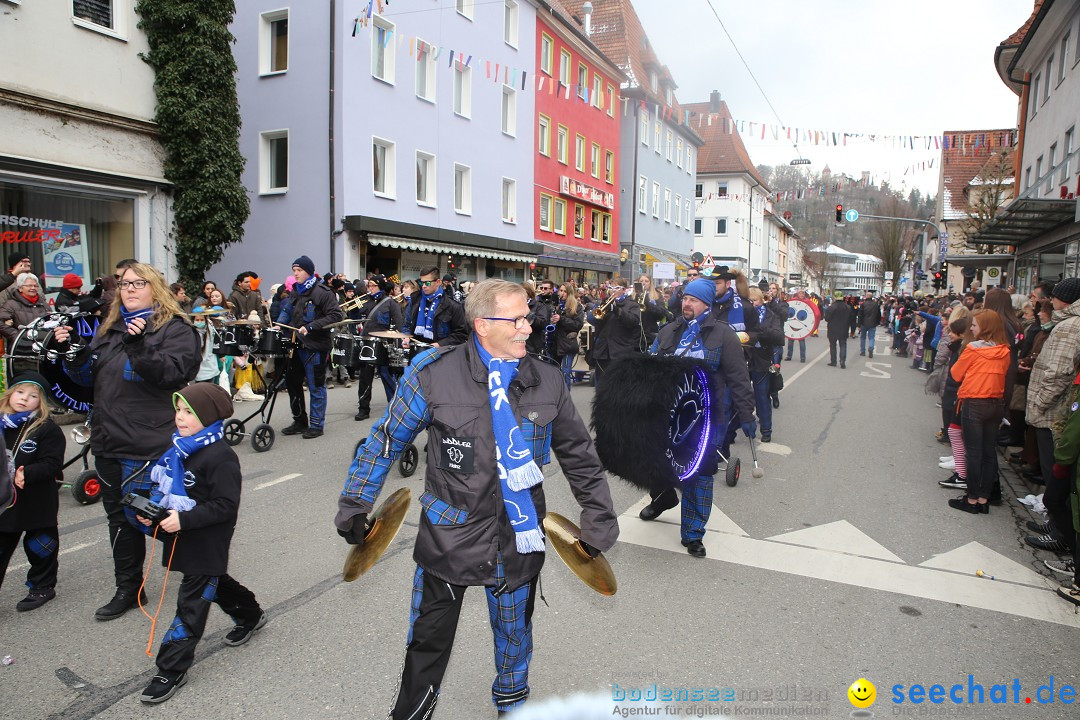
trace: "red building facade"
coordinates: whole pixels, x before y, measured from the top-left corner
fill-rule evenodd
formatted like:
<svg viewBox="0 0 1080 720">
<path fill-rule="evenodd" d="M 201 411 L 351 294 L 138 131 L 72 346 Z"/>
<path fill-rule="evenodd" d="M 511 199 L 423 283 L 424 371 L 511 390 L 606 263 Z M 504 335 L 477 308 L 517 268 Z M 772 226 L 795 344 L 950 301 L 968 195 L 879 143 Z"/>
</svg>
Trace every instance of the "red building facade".
<svg viewBox="0 0 1080 720">
<path fill-rule="evenodd" d="M 534 120 L 535 153 L 534 196 L 534 238 L 546 247 L 537 264 L 537 276 L 547 276 L 559 283 L 565 280 L 595 283 L 605 279 L 618 269 L 618 167 L 621 107 L 617 90 L 624 79 L 622 73 L 598 51 L 574 20 L 558 11 L 537 16 L 536 29 L 536 116 Z"/>
</svg>

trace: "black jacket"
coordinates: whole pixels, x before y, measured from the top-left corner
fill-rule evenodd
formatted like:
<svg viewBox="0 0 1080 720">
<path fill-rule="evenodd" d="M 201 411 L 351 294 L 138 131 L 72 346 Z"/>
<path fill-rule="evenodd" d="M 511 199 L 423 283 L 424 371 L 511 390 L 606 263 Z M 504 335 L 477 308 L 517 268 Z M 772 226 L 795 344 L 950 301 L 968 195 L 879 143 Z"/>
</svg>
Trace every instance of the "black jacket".
<svg viewBox="0 0 1080 720">
<path fill-rule="evenodd" d="M 858 326 L 864 328 L 877 328 L 881 321 L 881 308 L 877 301 L 871 299 L 865 300 L 860 304 L 858 312 Z"/>
<path fill-rule="evenodd" d="M 641 335 L 640 306 L 627 295 L 623 298 L 609 305 L 602 319 L 596 319 L 591 311 L 587 317 L 595 329 L 591 356 L 591 360 L 608 361 L 618 359 L 640 351 Z"/>
<path fill-rule="evenodd" d="M 399 302 L 381 292 L 378 298 L 364 308 L 364 322 L 362 328 L 362 335 L 367 336 L 374 331 L 385 331 L 391 329 L 391 325 L 395 330 L 400 330 L 404 322 L 403 311 Z"/>
<path fill-rule="evenodd" d="M 344 317 L 338 305 L 336 294 L 327 286 L 317 281 L 306 293 L 300 295 L 299 284 L 281 304 L 277 321 L 295 328 L 306 327 L 308 331 L 306 335 L 296 335 L 306 349 L 318 352 L 328 352 L 332 345 L 331 331 L 327 329 L 328 325 L 341 321 Z"/>
<path fill-rule="evenodd" d="M 530 308 L 529 319 L 532 331 L 526 341 L 527 351 L 535 355 L 542 355 L 555 356 L 555 347 L 548 347 L 548 339 L 546 329 L 550 323 L 550 319 L 555 310 L 557 300 L 557 296 L 552 295 L 545 299 L 538 295 L 535 299 L 530 302 Z"/>
<path fill-rule="evenodd" d="M 50 419 L 29 434 L 24 436 L 24 431 L 34 420 L 29 421 L 19 428 L 4 430 L 4 446 L 13 451 L 12 472 L 23 466 L 25 487 L 17 491 L 17 500 L 14 506 L 0 515 L 0 532 L 14 532 L 53 527 L 57 526 L 58 502 L 58 490 L 57 479 L 62 477 L 66 441 L 63 431 Z"/>
<path fill-rule="evenodd" d="M 196 376 L 202 360 L 201 340 L 195 328 L 183 319 L 176 317 L 157 330 L 150 330 L 129 340 L 122 319 L 109 328 L 100 327 L 88 350 L 73 362 L 64 362 L 65 372 L 76 382 L 93 386 L 96 407 L 91 420 L 91 448 L 95 456 L 155 460 L 169 447 L 175 426 L 172 393 L 183 387 Z"/>
<path fill-rule="evenodd" d="M 642 330 L 644 335 L 642 351 L 646 351 L 656 337 L 660 326 L 668 321 L 671 317 L 662 297 L 655 301 L 646 296 L 641 304 L 641 316 Z M 678 313 L 681 314 L 681 305 Z"/>
<path fill-rule="evenodd" d="M 575 314 L 571 314 L 565 311 L 559 313 L 559 320 L 556 325 L 555 336 L 555 354 L 557 358 L 578 354 L 580 348 L 579 344 L 578 335 L 584 324 L 584 307 L 579 303 Z"/>
<path fill-rule="evenodd" d="M 218 441 L 192 454 L 185 462 L 185 485 L 188 496 L 197 503 L 192 510 L 179 513 L 180 531 L 176 535 L 158 532 L 158 537 L 165 542 L 161 555 L 162 564 L 167 566 L 172 544 L 176 543 L 171 565 L 172 569 L 186 574 L 218 576 L 227 573 L 229 550 L 240 503 L 242 474 L 237 454 L 223 441 Z"/>
<path fill-rule="evenodd" d="M 828 326 L 827 331 L 827 336 L 829 340 L 840 340 L 848 337 L 851 325 L 854 318 L 854 310 L 846 303 L 840 300 L 835 300 L 825 312 L 823 317 Z"/>
<path fill-rule="evenodd" d="M 779 310 L 770 303 L 762 306 L 766 309 L 764 321 L 759 323 L 759 328 L 756 344 L 749 348 L 749 369 L 753 372 L 764 372 L 768 371 L 773 361 L 773 350 L 775 346 L 782 346 L 785 340 L 783 328 L 783 324 L 786 320 L 786 311 L 782 317 Z M 752 308 L 755 313 L 758 308 Z"/>
<path fill-rule="evenodd" d="M 435 312 L 432 325 L 434 337 L 433 341 L 444 347 L 463 343 L 467 337 L 469 329 L 466 324 L 463 306 L 454 299 L 451 294 L 444 291 L 443 295 Z M 408 334 L 415 334 L 415 330 L 420 303 L 420 293 L 416 293 L 410 301 L 403 331 Z"/>
</svg>

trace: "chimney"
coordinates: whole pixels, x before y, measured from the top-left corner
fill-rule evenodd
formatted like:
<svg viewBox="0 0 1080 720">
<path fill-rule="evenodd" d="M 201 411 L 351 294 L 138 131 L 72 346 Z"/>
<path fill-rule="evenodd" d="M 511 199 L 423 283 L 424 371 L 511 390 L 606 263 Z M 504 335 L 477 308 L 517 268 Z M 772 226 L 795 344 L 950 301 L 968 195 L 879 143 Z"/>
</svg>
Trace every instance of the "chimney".
<svg viewBox="0 0 1080 720">
<path fill-rule="evenodd" d="M 721 100 L 719 92 L 715 90 L 713 90 L 710 95 L 710 108 L 712 112 L 718 112 L 720 109 L 720 100 Z"/>
<path fill-rule="evenodd" d="M 585 18 L 584 27 L 584 31 L 587 37 L 591 37 L 591 17 L 593 9 L 592 2 L 586 1 L 583 6 L 583 10 Z"/>
</svg>

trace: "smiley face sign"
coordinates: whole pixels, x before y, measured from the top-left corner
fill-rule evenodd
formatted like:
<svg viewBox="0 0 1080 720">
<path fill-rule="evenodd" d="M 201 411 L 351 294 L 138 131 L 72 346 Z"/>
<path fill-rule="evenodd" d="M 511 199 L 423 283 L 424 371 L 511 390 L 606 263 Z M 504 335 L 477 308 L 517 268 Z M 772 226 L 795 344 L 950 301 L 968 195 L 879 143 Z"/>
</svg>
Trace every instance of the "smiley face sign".
<svg viewBox="0 0 1080 720">
<path fill-rule="evenodd" d="M 806 338 L 819 327 L 820 315 L 816 304 L 808 300 L 793 299 L 788 301 L 789 309 L 789 315 L 784 327 L 785 337 L 792 340 L 801 340 Z"/>
</svg>

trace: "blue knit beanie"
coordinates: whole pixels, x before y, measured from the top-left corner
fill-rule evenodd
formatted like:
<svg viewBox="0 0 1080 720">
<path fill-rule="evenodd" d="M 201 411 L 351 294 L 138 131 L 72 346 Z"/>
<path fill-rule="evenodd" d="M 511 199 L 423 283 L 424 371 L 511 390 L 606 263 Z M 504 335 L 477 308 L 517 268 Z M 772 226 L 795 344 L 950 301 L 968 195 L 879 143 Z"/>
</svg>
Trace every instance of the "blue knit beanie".
<svg viewBox="0 0 1080 720">
<path fill-rule="evenodd" d="M 684 292 L 684 296 L 690 296 L 695 298 L 710 306 L 713 304 L 715 297 L 715 284 L 711 279 L 697 278 L 686 285 Z"/>
</svg>

